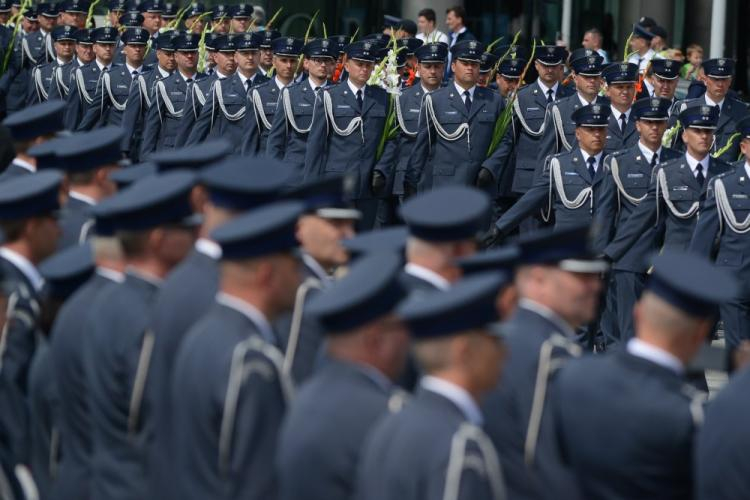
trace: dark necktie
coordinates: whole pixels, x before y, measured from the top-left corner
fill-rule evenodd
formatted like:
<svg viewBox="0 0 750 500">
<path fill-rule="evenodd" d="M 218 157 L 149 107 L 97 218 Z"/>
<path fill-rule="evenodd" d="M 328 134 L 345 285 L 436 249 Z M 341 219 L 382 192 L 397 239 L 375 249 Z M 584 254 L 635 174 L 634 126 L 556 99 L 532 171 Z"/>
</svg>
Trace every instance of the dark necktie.
<svg viewBox="0 0 750 500">
<path fill-rule="evenodd" d="M 627 123 L 627 117 L 624 112 L 620 115 L 621 127 L 621 133 L 624 135 Z"/>
<path fill-rule="evenodd" d="M 320 93 L 319 92 L 321 88 L 321 86 L 316 86 L 314 89 L 314 91 L 316 95 Z"/>
<path fill-rule="evenodd" d="M 251 86 L 251 82 L 252 83 L 250 79 L 246 79 L 245 82 L 245 86 L 246 92 L 249 92 Z"/>
<path fill-rule="evenodd" d="M 187 84 L 189 84 L 193 82 L 193 78 L 188 78 L 186 81 Z"/>
<path fill-rule="evenodd" d="M 357 91 L 356 95 L 356 99 L 361 110 L 363 103 L 362 91 L 361 89 Z"/>
<path fill-rule="evenodd" d="M 552 103 L 554 99 L 553 98 L 553 91 L 552 89 L 548 89 L 547 94 L 547 103 Z"/>
<path fill-rule="evenodd" d="M 596 172 L 596 158 L 592 156 L 590 156 L 587 161 L 588 165 L 588 171 L 591 179 L 593 182 Z"/>
<path fill-rule="evenodd" d="M 470 92 L 466 89 L 463 94 L 465 97 L 464 102 L 466 107 L 467 113 L 470 113 L 472 104 Z"/>
<path fill-rule="evenodd" d="M 702 186 L 704 185 L 705 181 L 705 176 L 703 172 L 704 169 L 702 164 L 698 163 L 696 167 L 696 179 L 698 183 Z"/>
<path fill-rule="evenodd" d="M 658 163 L 658 154 L 656 153 L 654 153 L 652 157 L 652 159 L 650 165 L 652 168 L 656 166 Z"/>
<path fill-rule="evenodd" d="M 132 73 L 132 79 L 135 80 L 138 76 L 138 72 L 137 70 L 133 70 Z"/>
</svg>

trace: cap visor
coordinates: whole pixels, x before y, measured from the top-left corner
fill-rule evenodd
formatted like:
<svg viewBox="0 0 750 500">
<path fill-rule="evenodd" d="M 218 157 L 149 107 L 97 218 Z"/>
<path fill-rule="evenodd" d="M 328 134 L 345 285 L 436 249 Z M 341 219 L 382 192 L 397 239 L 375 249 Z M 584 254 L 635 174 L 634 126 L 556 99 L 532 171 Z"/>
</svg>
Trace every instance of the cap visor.
<svg viewBox="0 0 750 500">
<path fill-rule="evenodd" d="M 331 219 L 344 219 L 359 220 L 362 216 L 361 212 L 358 210 L 350 208 L 322 208 L 315 211 L 315 214 L 322 218 Z"/>
<path fill-rule="evenodd" d="M 558 263 L 558 267 L 562 270 L 574 273 L 585 273 L 589 274 L 594 273 L 602 273 L 608 271 L 610 267 L 609 263 L 604 260 L 599 259 L 595 260 L 564 259 Z"/>
</svg>

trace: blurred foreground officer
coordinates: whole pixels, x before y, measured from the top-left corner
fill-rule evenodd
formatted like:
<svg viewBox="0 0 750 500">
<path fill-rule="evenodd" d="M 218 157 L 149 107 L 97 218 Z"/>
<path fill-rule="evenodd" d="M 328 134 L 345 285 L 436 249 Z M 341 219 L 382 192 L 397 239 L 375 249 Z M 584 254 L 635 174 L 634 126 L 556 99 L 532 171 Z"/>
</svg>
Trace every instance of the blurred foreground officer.
<svg viewBox="0 0 750 500">
<path fill-rule="evenodd" d="M 325 332 L 327 360 L 300 390 L 286 417 L 280 437 L 277 464 L 281 500 L 351 500 L 354 491 L 357 465 L 365 437 L 376 421 L 390 411 L 399 411 L 402 402 L 393 382 L 404 368 L 409 342 L 408 334 L 393 312 L 396 306 L 408 294 L 398 280 L 401 264 L 401 256 L 388 252 L 363 258 L 353 265 L 347 275 L 311 301 L 308 312 L 319 319 Z"/>
<path fill-rule="evenodd" d="M 193 242 L 193 229 L 187 225 L 192 212 L 189 195 L 195 180 L 192 174 L 182 171 L 145 179 L 96 206 L 93 213 L 106 216 L 121 245 L 126 265 L 125 281 L 108 288 L 94 300 L 86 332 L 90 339 L 86 362 L 94 449 L 91 464 L 91 498 L 126 499 L 143 499 L 147 490 L 147 464 L 146 447 L 151 437 L 153 423 L 150 410 L 143 402 L 144 387 L 154 339 L 148 327 L 155 296 L 165 276 L 187 253 Z"/>
<path fill-rule="evenodd" d="M 173 417 L 172 422 L 171 459 L 175 461 L 172 480 L 177 487 L 177 498 L 201 500 L 225 498 L 229 499 L 266 500 L 277 498 L 278 483 L 274 469 L 279 427 L 292 392 L 291 383 L 281 372 L 282 356 L 271 324 L 278 316 L 292 307 L 299 282 L 299 264 L 293 249 L 298 245 L 294 231 L 304 206 L 297 202 L 278 202 L 251 211 L 218 228 L 211 235 L 222 249 L 220 290 L 207 314 L 189 332 L 177 354 L 172 382 Z"/>
<path fill-rule="evenodd" d="M 499 337 L 486 327 L 497 319 L 495 300 L 504 283 L 501 275 L 490 273 L 467 279 L 447 291 L 436 291 L 422 297 L 414 297 L 398 308 L 396 314 L 404 320 L 413 339 L 416 356 L 425 374 L 415 397 L 402 411 L 388 416 L 375 427 L 366 440 L 357 478 L 356 498 L 363 500 L 376 499 L 427 500 L 438 499 L 497 500 L 505 498 L 505 487 L 496 450 L 481 428 L 484 420 L 478 404 L 483 395 L 497 385 L 506 349 Z"/>
<path fill-rule="evenodd" d="M 746 368 L 741 372 L 737 373 L 721 391 L 717 397 L 711 401 L 706 412 L 705 422 L 698 436 L 695 453 L 695 498 L 699 500 L 726 500 L 750 497 L 750 458 L 746 452 L 750 444 L 750 435 L 746 423 L 750 417 L 750 400 L 746 397 L 750 389 L 750 370 Z"/>
<path fill-rule="evenodd" d="M 275 325 L 275 329 L 279 332 L 281 343 L 285 350 L 284 369 L 286 374 L 291 374 L 296 383 L 300 383 L 312 374 L 319 359 L 324 332 L 320 324 L 307 312 L 307 303 L 321 290 L 325 290 L 333 284 L 336 271 L 348 263 L 349 257 L 341 242 L 355 235 L 354 227 L 361 214 L 344 199 L 343 186 L 344 179 L 340 177 L 326 179 L 306 184 L 289 194 L 305 203 L 305 213 L 300 218 L 297 229 L 297 238 L 301 244 L 302 282 L 296 293 L 294 308 L 290 314 L 282 315 Z"/>
<path fill-rule="evenodd" d="M 425 96 L 423 112 L 420 118 L 418 133 L 405 180 L 412 192 L 429 190 L 435 187 L 453 184 L 475 186 L 484 189 L 489 189 L 496 185 L 501 167 L 499 148 L 492 152 L 488 152 L 496 122 L 504 109 L 503 98 L 489 89 L 477 86 L 481 56 L 486 47 L 481 43 L 473 40 L 455 44 L 451 50 L 452 59 L 451 70 L 454 74 L 454 82 Z"/>
<path fill-rule="evenodd" d="M 65 109 L 65 104 L 58 100 L 54 100 L 28 107 L 7 117 L 1 124 L 9 130 L 16 156 L 0 176 L 0 183 L 16 176 L 36 172 L 36 159 L 28 154 L 29 149 L 50 139 L 58 132 L 63 131 L 63 117 Z"/>
<path fill-rule="evenodd" d="M 261 164 L 251 160 L 234 158 L 218 161 L 232 149 L 227 143 L 221 150 L 214 149 L 216 164 L 206 168 L 199 175 L 200 186 L 194 188 L 207 198 L 203 206 L 203 220 L 193 250 L 170 274 L 164 283 L 155 302 L 152 325 L 155 336 L 154 351 L 147 381 L 145 397 L 153 412 L 155 421 L 154 443 L 150 451 L 152 467 L 153 498 L 165 498 L 170 487 L 169 474 L 161 473 L 162 468 L 171 466 L 169 438 L 172 424 L 171 383 L 175 359 L 186 333 L 209 309 L 214 303 L 219 284 L 221 248 L 210 236 L 212 231 L 246 211 L 277 200 L 288 176 L 285 166 L 268 162 Z M 206 150 L 210 144 L 206 143 L 195 148 L 182 148 L 182 152 L 193 150 L 192 157 L 200 154 L 198 149 Z M 215 146 L 224 141 L 213 141 Z"/>
<path fill-rule="evenodd" d="M 490 201 L 486 194 L 475 188 L 460 186 L 450 186 L 440 188 L 411 199 L 401 207 L 400 213 L 409 229 L 409 237 L 406 248 L 407 262 L 401 279 L 411 291 L 445 290 L 461 277 L 461 271 L 454 260 L 458 258 L 474 254 L 478 249 L 477 237 L 484 229 L 489 221 Z"/>
<path fill-rule="evenodd" d="M 737 131 L 741 134 L 740 146 L 744 158 L 735 164 L 733 169 L 710 180 L 706 198 L 701 207 L 701 212 L 693 234 L 690 249 L 708 258 L 715 256 L 715 263 L 717 267 L 725 269 L 741 279 L 742 284 L 739 295 L 721 306 L 721 315 L 727 347 L 731 353 L 741 344 L 750 342 L 750 290 L 747 283 L 750 278 L 750 261 L 746 257 L 750 252 L 750 235 L 748 235 L 750 207 L 750 115 L 738 123 Z"/>
<path fill-rule="evenodd" d="M 704 344 L 718 316 L 718 306 L 731 298 L 737 290 L 737 284 L 730 274 L 717 269 L 703 258 L 669 249 L 654 259 L 654 270 L 635 311 L 636 337 L 628 341 L 626 348 L 605 356 L 593 356 L 563 366 L 551 390 L 551 408 L 562 459 L 573 471 L 585 499 L 678 499 L 693 498 L 693 439 L 703 420 L 703 394 L 685 383 L 685 367 Z"/>
<path fill-rule="evenodd" d="M 640 204 L 644 202 L 651 179 L 657 165 L 681 156 L 679 152 L 661 146 L 662 137 L 666 128 L 670 104 L 668 99 L 655 97 L 638 100 L 633 106 L 630 119 L 635 121 L 640 141 L 635 145 L 607 156 L 604 160 L 605 177 L 602 184 L 601 204 L 597 213 L 597 224 L 602 224 L 598 231 L 599 239 L 595 247 L 602 249 L 615 237 Z M 619 336 L 621 342 L 634 336 L 632 314 L 633 306 L 642 292 L 647 276 L 650 255 L 657 250 L 656 231 L 655 227 L 648 227 L 632 247 L 613 263 L 613 279 L 607 292 L 615 303 Z"/>
<path fill-rule="evenodd" d="M 90 496 L 92 445 L 91 421 L 89 399 L 89 386 L 86 376 L 86 356 L 93 340 L 88 329 L 89 316 L 95 312 L 90 306 L 100 294 L 104 294 L 108 288 L 123 281 L 124 262 L 120 245 L 108 229 L 106 219 L 101 216 L 96 219 L 96 231 L 91 241 L 96 267 L 95 275 L 70 296 L 60 310 L 53 325 L 51 337 L 52 368 L 60 396 L 59 414 L 56 419 L 61 435 L 61 447 L 65 450 L 61 457 L 54 489 L 56 500 L 88 500 Z"/>
<path fill-rule="evenodd" d="M 39 269 L 45 280 L 45 289 L 41 307 L 41 331 L 43 338 L 36 351 L 30 368 L 29 383 L 30 434 L 31 438 L 30 459 L 31 469 L 42 499 L 53 498 L 52 494 L 55 490 L 61 456 L 61 432 L 59 416 L 59 385 L 55 374 L 50 343 L 51 327 L 62 305 L 73 293 L 91 277 L 94 271 L 94 261 L 91 247 L 86 243 L 57 253 L 42 263 Z"/>
<path fill-rule="evenodd" d="M 106 198 L 113 195 L 117 189 L 115 184 L 109 177 L 112 172 L 117 169 L 120 156 L 120 145 L 124 132 L 120 127 L 108 126 L 88 133 L 81 133 L 55 142 L 61 169 L 65 170 L 68 186 L 68 199 L 61 213 L 60 224 L 62 235 L 58 248 L 64 248 L 85 242 L 90 235 L 93 223 L 91 208 Z"/>
<path fill-rule="evenodd" d="M 489 394 L 483 406 L 487 419 L 487 433 L 501 454 L 502 465 L 506 475 L 510 498 L 537 498 L 545 491 L 558 491 L 566 479 L 559 471 L 547 442 L 539 440 L 543 414 L 547 405 L 546 396 L 548 382 L 556 368 L 570 358 L 581 356 L 581 349 L 577 342 L 576 329 L 587 324 L 596 317 L 602 274 L 608 265 L 593 256 L 587 226 L 561 231 L 541 231 L 521 239 L 519 244 L 521 252 L 516 278 L 516 285 L 520 298 L 516 313 L 502 326 L 511 355 L 504 368 L 502 383 Z"/>
<path fill-rule="evenodd" d="M 384 130 L 389 97 L 384 89 L 367 83 L 379 58 L 380 46 L 369 39 L 352 43 L 347 46 L 347 59 L 345 65 L 349 75 L 346 81 L 322 91 L 321 100 L 323 105 L 316 108 L 308 138 L 305 160 L 305 180 L 310 181 L 325 177 L 346 175 L 352 187 L 348 195 L 362 214 L 360 228 L 364 230 L 374 227 L 378 202 L 371 189 L 378 147 Z"/>
</svg>

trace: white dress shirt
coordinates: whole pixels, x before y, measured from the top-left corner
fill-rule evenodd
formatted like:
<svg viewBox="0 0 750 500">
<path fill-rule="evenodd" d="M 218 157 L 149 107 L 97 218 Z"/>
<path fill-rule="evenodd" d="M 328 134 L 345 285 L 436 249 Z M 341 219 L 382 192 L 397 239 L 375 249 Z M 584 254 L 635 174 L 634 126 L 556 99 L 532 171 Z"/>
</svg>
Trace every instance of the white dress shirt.
<svg viewBox="0 0 750 500">
<path fill-rule="evenodd" d="M 459 85 L 454 81 L 454 85 L 456 90 L 464 103 L 465 105 L 465 97 L 464 92 L 468 91 L 471 99 L 472 103 L 474 102 L 474 92 L 475 94 L 476 85 L 475 85 L 468 89 L 465 89 Z"/>
<path fill-rule="evenodd" d="M 29 281 L 36 292 L 41 291 L 45 281 L 35 266 L 24 256 L 17 252 L 6 247 L 0 247 L 0 256 L 12 263 Z"/>
<path fill-rule="evenodd" d="M 237 297 L 227 294 L 223 292 L 219 292 L 216 297 L 216 301 L 223 305 L 239 312 L 248 318 L 258 329 L 262 337 L 268 342 L 274 345 L 276 344 L 276 337 L 270 323 L 264 314 L 253 305 L 248 302 Z"/>
<path fill-rule="evenodd" d="M 483 425 L 483 416 L 478 405 L 471 395 L 463 388 L 453 383 L 443 379 L 427 375 L 421 378 L 420 383 L 422 388 L 442 396 L 449 400 L 456 405 L 465 416 L 467 421 L 477 426 Z"/>
<path fill-rule="evenodd" d="M 603 154 L 603 152 L 599 152 L 597 155 L 593 155 L 596 161 L 594 168 L 595 172 L 599 172 L 598 171 L 601 166 L 601 162 Z M 583 157 L 586 168 L 588 168 L 588 158 L 592 156 L 582 149 L 579 148 Z"/>
<path fill-rule="evenodd" d="M 634 356 L 650 361 L 658 365 L 674 371 L 677 375 L 682 375 L 685 370 L 684 364 L 674 355 L 660 348 L 645 342 L 638 338 L 633 338 L 628 341 L 626 347 L 627 351 Z"/>
<path fill-rule="evenodd" d="M 407 263 L 405 266 L 404 271 L 408 274 L 428 282 L 440 290 L 446 290 L 450 288 L 450 282 L 437 273 L 425 267 L 412 263 Z"/>
<path fill-rule="evenodd" d="M 556 95 L 559 88 L 559 82 L 557 82 L 551 87 L 546 86 L 540 79 L 537 79 L 537 83 L 541 90 L 546 100 L 548 95 L 548 91 L 552 89 L 552 101 L 556 100 Z"/>
<path fill-rule="evenodd" d="M 531 299 L 525 298 L 521 298 L 519 301 L 518 306 L 535 313 L 543 317 L 557 326 L 563 333 L 566 337 L 572 339 L 576 337 L 576 334 L 573 328 L 560 316 L 550 308 Z"/>
<path fill-rule="evenodd" d="M 686 151 L 685 156 L 687 161 L 693 173 L 693 175 L 697 177 L 697 166 L 700 161 L 703 167 L 702 173 L 706 179 L 708 175 L 708 171 L 710 160 L 710 155 L 706 155 L 703 159 L 699 160 L 694 158 Z"/>
<path fill-rule="evenodd" d="M 650 164 L 655 153 L 658 155 L 658 161 L 660 162 L 662 159 L 662 147 L 660 146 L 656 152 L 652 151 L 639 140 L 638 145 L 641 152 L 644 156 L 648 164 Z"/>
<path fill-rule="evenodd" d="M 205 238 L 199 238 L 195 243 L 195 250 L 215 260 L 219 260 L 222 255 L 222 250 L 220 246 L 215 242 L 209 239 Z"/>
</svg>

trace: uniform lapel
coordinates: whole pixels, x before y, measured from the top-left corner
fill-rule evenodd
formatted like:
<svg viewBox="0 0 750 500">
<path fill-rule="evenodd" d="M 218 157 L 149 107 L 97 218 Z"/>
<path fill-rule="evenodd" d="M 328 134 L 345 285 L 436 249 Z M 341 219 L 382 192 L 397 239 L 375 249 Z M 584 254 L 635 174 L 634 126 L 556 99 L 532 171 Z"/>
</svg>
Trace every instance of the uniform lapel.
<svg viewBox="0 0 750 500">
<path fill-rule="evenodd" d="M 588 184 L 592 184 L 587 165 L 584 159 L 581 151 L 579 147 L 576 147 L 573 154 L 571 155 L 571 159 L 573 166 L 575 170 Z"/>
<path fill-rule="evenodd" d="M 541 109 L 546 109 L 547 103 L 547 98 L 543 93 L 538 83 L 539 82 L 534 82 L 533 87 L 531 91 L 531 95 L 533 98 L 534 103 L 541 107 Z M 561 87 L 558 85 L 558 93 Z"/>
<path fill-rule="evenodd" d="M 367 84 L 364 89 L 364 99 L 362 113 L 363 116 L 366 115 L 369 110 L 375 105 L 378 98 L 375 93 L 372 87 Z"/>
<path fill-rule="evenodd" d="M 356 96 L 350 91 L 348 83 L 343 83 L 333 89 L 340 88 L 343 95 L 344 99 L 356 112 L 361 113 L 358 102 L 357 103 Z"/>
<path fill-rule="evenodd" d="M 449 93 L 449 98 L 451 106 L 455 109 L 459 111 L 464 118 L 468 121 L 468 114 L 463 100 L 463 96 L 459 95 L 455 89 L 451 89 Z"/>
<path fill-rule="evenodd" d="M 474 96 L 471 108 L 468 118 L 470 122 L 486 105 L 487 99 L 483 94 L 478 87 L 475 89 Z"/>
<path fill-rule="evenodd" d="M 719 116 L 716 132 L 716 135 L 719 135 L 719 131 L 723 130 L 726 125 L 732 120 L 732 114 L 733 108 L 730 99 L 726 96 Z M 719 147 L 718 143 L 716 146 Z"/>
</svg>

